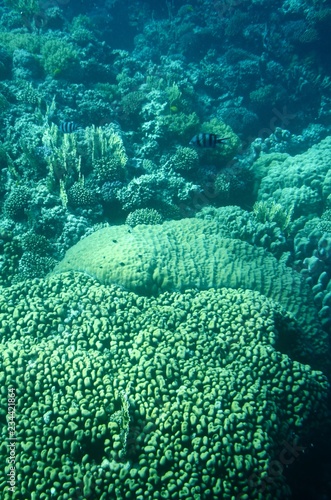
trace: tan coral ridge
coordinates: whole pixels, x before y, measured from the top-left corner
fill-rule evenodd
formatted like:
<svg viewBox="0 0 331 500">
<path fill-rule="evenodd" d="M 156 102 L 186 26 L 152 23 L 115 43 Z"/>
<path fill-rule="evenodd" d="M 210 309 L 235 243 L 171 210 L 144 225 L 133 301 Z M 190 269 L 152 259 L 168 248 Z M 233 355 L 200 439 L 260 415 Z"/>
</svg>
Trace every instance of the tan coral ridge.
<svg viewBox="0 0 331 500">
<path fill-rule="evenodd" d="M 321 330 L 309 288 L 299 274 L 290 268 L 280 263 L 269 253 L 240 240 L 222 237 L 221 223 L 216 217 L 211 220 L 187 219 L 166 222 L 161 225 L 139 225 L 133 228 L 125 225 L 104 228 L 83 239 L 66 253 L 65 257 L 54 270 L 58 272 L 71 270 L 84 272 L 104 284 L 116 284 L 136 293 L 148 295 L 157 294 L 163 291 L 180 291 L 190 288 L 207 289 L 214 287 L 241 288 L 255 290 L 277 301 L 290 313 L 294 316 L 300 325 L 303 339 L 299 348 L 301 359 L 312 360 L 312 356 L 326 355 L 328 348 L 327 335 Z"/>
<path fill-rule="evenodd" d="M 282 474 L 275 481 L 261 481 L 273 474 L 272 465 L 279 455 L 284 440 L 292 444 L 293 432 L 303 439 L 313 426 L 324 426 L 328 383 L 322 373 L 291 359 L 289 351 L 279 351 L 281 330 L 286 339 L 289 330 L 293 336 L 293 322 L 280 306 L 256 292 L 226 289 L 201 291 L 188 290 L 183 293 L 164 293 L 157 297 L 142 297 L 114 286 L 105 286 L 81 273 L 63 273 L 41 280 L 31 280 L 2 290 L 0 297 L 1 419 L 5 417 L 9 387 L 15 387 L 17 451 L 16 460 L 17 493 L 6 492 L 8 466 L 0 469 L 0 484 L 4 500 L 26 498 L 45 500 L 53 497 L 57 500 L 127 498 L 204 498 L 214 500 L 234 498 L 284 499 L 290 496 Z M 3 438 L 0 450 L 2 464 L 8 455 L 7 443 Z"/>
</svg>

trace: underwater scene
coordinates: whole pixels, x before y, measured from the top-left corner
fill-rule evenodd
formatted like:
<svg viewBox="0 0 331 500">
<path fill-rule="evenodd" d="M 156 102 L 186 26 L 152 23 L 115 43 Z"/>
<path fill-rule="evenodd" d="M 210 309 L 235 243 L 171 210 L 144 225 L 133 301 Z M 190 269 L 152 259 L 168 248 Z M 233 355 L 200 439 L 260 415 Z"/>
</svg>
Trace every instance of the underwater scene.
<svg viewBox="0 0 331 500">
<path fill-rule="evenodd" d="M 331 0 L 0 0 L 0 499 L 9 500 L 331 500 L 331 76 Z"/>
</svg>

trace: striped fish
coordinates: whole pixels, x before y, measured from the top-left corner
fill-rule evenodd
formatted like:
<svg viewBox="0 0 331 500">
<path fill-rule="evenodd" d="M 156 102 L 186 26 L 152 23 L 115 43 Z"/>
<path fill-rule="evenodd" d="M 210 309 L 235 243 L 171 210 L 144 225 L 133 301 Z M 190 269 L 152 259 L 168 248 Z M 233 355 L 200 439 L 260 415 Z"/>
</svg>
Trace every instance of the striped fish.
<svg viewBox="0 0 331 500">
<path fill-rule="evenodd" d="M 221 138 L 219 138 L 216 134 L 210 133 L 199 133 L 194 136 L 191 140 L 189 144 L 196 147 L 203 148 L 214 148 L 220 143 L 229 139 L 229 137 Z"/>
<path fill-rule="evenodd" d="M 76 131 L 79 127 L 75 122 L 71 121 L 63 121 L 65 122 L 61 122 L 59 126 L 59 130 L 64 133 L 72 133 Z"/>
</svg>

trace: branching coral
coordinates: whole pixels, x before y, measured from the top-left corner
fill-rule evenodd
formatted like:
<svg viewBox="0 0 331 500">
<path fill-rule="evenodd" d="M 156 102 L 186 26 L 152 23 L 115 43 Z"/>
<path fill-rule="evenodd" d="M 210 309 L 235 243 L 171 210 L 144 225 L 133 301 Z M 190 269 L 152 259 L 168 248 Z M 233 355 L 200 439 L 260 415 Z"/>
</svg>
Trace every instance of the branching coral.
<svg viewBox="0 0 331 500">
<path fill-rule="evenodd" d="M 77 150 L 77 134 L 63 134 L 53 122 L 50 127 L 46 127 L 42 139 L 44 147 L 47 148 L 48 153 L 46 159 L 49 169 L 49 179 L 51 183 L 56 184 L 62 181 L 65 189 L 77 179 L 81 169 L 81 157 Z"/>
<path fill-rule="evenodd" d="M 132 212 L 130 212 L 126 219 L 126 224 L 133 227 L 139 224 L 151 225 L 160 224 L 164 221 L 161 215 L 157 210 L 148 208 L 144 208 L 142 209 L 138 209 Z"/>
<path fill-rule="evenodd" d="M 194 171 L 198 167 L 199 163 L 199 158 L 197 153 L 194 149 L 186 147 L 179 147 L 174 155 L 170 159 L 170 164 L 172 168 L 176 171 L 185 173 L 186 172 Z"/>
<path fill-rule="evenodd" d="M 39 0 L 5 0 L 5 4 L 9 6 L 11 8 L 30 18 L 34 15 L 40 12 L 40 4 Z"/>
<path fill-rule="evenodd" d="M 68 72 L 69 69 L 72 74 L 73 72 L 73 68 L 78 61 L 78 52 L 75 48 L 74 45 L 67 40 L 55 39 L 51 39 L 42 44 L 41 48 L 42 62 L 45 72 L 53 77 L 62 76 Z"/>
<path fill-rule="evenodd" d="M 285 210 L 281 204 L 270 201 L 261 201 L 255 203 L 253 207 L 253 212 L 258 221 L 263 223 L 268 222 L 274 222 L 284 231 L 290 230 L 289 229 L 293 213 L 293 209 Z"/>
<path fill-rule="evenodd" d="M 31 192 L 26 186 L 22 185 L 23 186 L 18 186 L 11 191 L 4 204 L 4 214 L 8 217 L 15 220 L 19 219 L 27 215 L 27 210 L 30 204 L 31 196 Z"/>
<path fill-rule="evenodd" d="M 112 181 L 121 179 L 124 175 L 124 171 L 128 158 L 121 138 L 118 132 L 113 125 L 108 125 L 105 127 L 97 127 L 93 126 L 85 128 L 85 143 L 87 151 L 87 160 L 99 181 Z"/>
<path fill-rule="evenodd" d="M 46 128 L 42 139 L 44 146 L 48 152 L 46 159 L 49 169 L 49 183 L 51 187 L 57 186 L 66 206 L 68 199 L 68 191 L 71 187 L 71 200 L 76 206 L 79 198 L 78 189 L 80 189 L 81 199 L 85 204 L 92 204 L 93 194 L 88 195 L 87 190 L 83 187 L 84 179 L 81 172 L 92 173 L 98 181 L 115 181 L 124 177 L 127 157 L 122 139 L 113 126 L 109 125 L 105 127 L 86 127 L 85 131 L 80 130 L 78 133 L 63 134 L 56 125 L 52 125 Z"/>
</svg>

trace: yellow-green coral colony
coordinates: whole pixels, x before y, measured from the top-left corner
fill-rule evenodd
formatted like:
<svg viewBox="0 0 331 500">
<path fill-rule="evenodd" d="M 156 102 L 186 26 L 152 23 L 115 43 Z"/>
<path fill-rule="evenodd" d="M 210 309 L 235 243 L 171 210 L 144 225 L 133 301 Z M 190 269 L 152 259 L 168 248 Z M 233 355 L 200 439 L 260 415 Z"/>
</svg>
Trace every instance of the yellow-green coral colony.
<svg viewBox="0 0 331 500">
<path fill-rule="evenodd" d="M 0 345 L 1 367 L 1 409 L 6 408 L 7 387 L 15 385 L 17 401 L 17 478 L 21 493 L 2 498 L 31 498 L 68 500 L 75 498 L 147 498 L 186 498 L 233 498 L 237 495 L 263 500 L 268 497 L 283 500 L 288 490 L 283 476 L 279 477 L 276 489 L 270 481 L 263 492 L 250 478 L 253 473 L 267 476 L 269 461 L 275 457 L 281 441 L 289 440 L 297 430 L 324 422 L 328 383 L 322 373 L 291 359 L 291 352 L 277 349 L 282 322 L 282 335 L 294 335 L 292 321 L 279 305 L 256 292 L 223 288 L 203 291 L 166 292 L 155 298 L 147 298 L 114 286 L 106 286 L 81 273 L 62 273 L 43 280 L 32 280 L 3 290 L 0 299 L 0 329 L 2 341 Z M 0 469 L 0 487 L 6 484 L 6 467 Z M 0 447 L 1 462 L 5 462 L 7 446 L 4 441 Z"/>
</svg>

